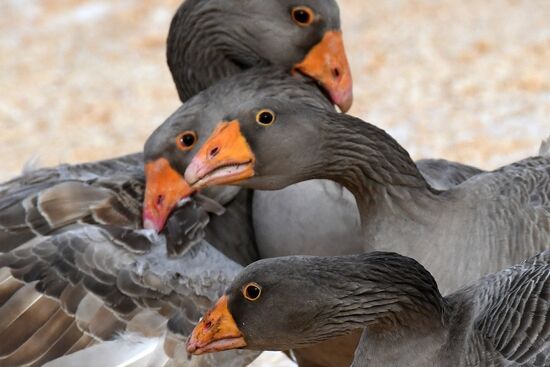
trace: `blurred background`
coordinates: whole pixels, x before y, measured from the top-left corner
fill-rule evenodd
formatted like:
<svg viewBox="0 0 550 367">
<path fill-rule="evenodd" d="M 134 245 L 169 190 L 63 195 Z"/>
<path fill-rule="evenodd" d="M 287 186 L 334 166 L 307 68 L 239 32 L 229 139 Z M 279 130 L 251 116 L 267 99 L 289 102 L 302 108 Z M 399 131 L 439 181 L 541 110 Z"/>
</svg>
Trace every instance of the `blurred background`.
<svg viewBox="0 0 550 367">
<path fill-rule="evenodd" d="M 388 130 L 415 158 L 437 157 L 456 160 L 488 169 L 537 153 L 540 141 L 550 135 L 550 0 L 339 0 L 346 44 L 355 83 L 355 104 L 351 113 Z M 102 159 L 140 150 L 148 134 L 180 104 L 165 62 L 165 40 L 171 17 L 182 0 L 0 0 L 0 180 L 5 180 L 19 173 L 27 161 L 34 159 L 42 166 Z M 268 355 L 255 366 L 289 366 L 288 362 L 276 355 Z"/>
</svg>

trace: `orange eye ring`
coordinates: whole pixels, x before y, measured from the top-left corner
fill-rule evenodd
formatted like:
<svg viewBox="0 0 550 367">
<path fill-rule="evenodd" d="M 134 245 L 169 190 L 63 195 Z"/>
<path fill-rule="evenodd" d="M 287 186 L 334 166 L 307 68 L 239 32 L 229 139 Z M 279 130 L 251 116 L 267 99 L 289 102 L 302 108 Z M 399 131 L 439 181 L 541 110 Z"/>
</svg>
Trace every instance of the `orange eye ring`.
<svg viewBox="0 0 550 367">
<path fill-rule="evenodd" d="M 176 140 L 176 144 L 180 150 L 184 151 L 188 151 L 192 149 L 196 143 L 198 139 L 198 138 L 197 134 L 193 131 L 185 131 L 177 136 Z"/>
<path fill-rule="evenodd" d="M 272 110 L 268 109 L 261 109 L 256 115 L 256 122 L 260 125 L 265 126 L 269 126 L 273 124 L 275 122 L 276 118 L 275 114 Z"/>
<path fill-rule="evenodd" d="M 313 10 L 306 6 L 300 6 L 292 8 L 291 13 L 292 18 L 294 22 L 298 25 L 302 27 L 306 27 L 312 24 L 315 18 L 315 14 Z"/>
<path fill-rule="evenodd" d="M 242 288 L 242 293 L 245 298 L 246 299 L 253 302 L 258 300 L 261 296 L 262 290 L 261 286 L 254 282 L 251 282 Z"/>
</svg>

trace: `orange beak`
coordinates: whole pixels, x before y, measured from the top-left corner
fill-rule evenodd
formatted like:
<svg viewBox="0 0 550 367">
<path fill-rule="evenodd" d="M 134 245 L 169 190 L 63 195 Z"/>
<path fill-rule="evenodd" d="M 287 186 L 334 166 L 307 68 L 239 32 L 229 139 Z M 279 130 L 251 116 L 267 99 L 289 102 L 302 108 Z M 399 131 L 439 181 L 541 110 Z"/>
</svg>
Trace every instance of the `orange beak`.
<svg viewBox="0 0 550 367">
<path fill-rule="evenodd" d="M 302 61 L 294 66 L 293 71 L 298 71 L 319 82 L 323 88 L 329 95 L 333 103 L 339 107 L 344 113 L 350 109 L 353 102 L 353 93 L 351 73 L 345 50 L 341 31 L 329 31 L 324 36 L 320 43 L 314 46 Z"/>
<path fill-rule="evenodd" d="M 167 219 L 180 200 L 192 194 L 194 191 L 178 172 L 173 169 L 165 158 L 160 158 L 155 161 L 149 162 L 145 166 L 146 188 L 143 211 L 143 224 L 146 229 L 153 229 L 158 232 L 163 229 Z"/>
<path fill-rule="evenodd" d="M 223 351 L 226 350 L 243 348 L 247 345 L 241 332 L 237 326 L 228 308 L 228 296 L 222 296 L 212 310 L 209 311 L 201 320 L 194 329 L 190 338 L 187 343 L 187 351 L 192 354 L 199 355 L 206 353 Z"/>
<path fill-rule="evenodd" d="M 234 183 L 254 176 L 254 169 L 255 157 L 245 138 L 241 133 L 239 121 L 235 120 L 230 122 L 221 122 L 197 153 L 188 167 L 185 172 L 185 180 L 191 184 L 196 189 L 208 186 Z"/>
</svg>

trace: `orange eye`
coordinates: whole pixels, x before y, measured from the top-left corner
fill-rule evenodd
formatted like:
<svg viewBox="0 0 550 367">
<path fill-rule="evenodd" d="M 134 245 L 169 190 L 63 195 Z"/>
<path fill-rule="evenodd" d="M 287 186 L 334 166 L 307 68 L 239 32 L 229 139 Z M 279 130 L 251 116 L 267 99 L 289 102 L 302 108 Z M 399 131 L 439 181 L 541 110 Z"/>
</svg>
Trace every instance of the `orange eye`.
<svg viewBox="0 0 550 367">
<path fill-rule="evenodd" d="M 292 18 L 294 22 L 298 24 L 300 26 L 308 26 L 314 21 L 315 15 L 312 9 L 308 7 L 304 6 L 300 6 L 298 7 L 292 8 L 291 13 Z"/>
<path fill-rule="evenodd" d="M 255 301 L 259 299 L 261 295 L 262 288 L 256 283 L 253 282 L 248 284 L 242 289 L 243 296 L 248 300 L 251 301 Z"/>
<path fill-rule="evenodd" d="M 181 133 L 177 138 L 177 144 L 178 148 L 184 151 L 187 151 L 191 149 L 195 144 L 197 140 L 197 134 L 193 131 L 188 131 Z"/>
</svg>

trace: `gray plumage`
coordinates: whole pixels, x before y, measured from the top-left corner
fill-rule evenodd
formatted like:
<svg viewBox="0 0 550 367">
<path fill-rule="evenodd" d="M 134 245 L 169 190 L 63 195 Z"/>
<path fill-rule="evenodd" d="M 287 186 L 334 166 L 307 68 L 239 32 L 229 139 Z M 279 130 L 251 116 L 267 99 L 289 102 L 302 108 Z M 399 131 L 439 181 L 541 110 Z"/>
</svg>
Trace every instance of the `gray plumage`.
<svg viewBox="0 0 550 367">
<path fill-rule="evenodd" d="M 549 155 L 550 153 L 550 137 L 547 138 L 547 139 L 542 142 L 538 154 L 542 156 Z"/>
<path fill-rule="evenodd" d="M 346 185 L 356 196 L 361 214 L 366 247 L 376 249 L 390 249 L 415 258 L 429 266 L 444 291 L 448 292 L 483 275 L 514 264 L 547 248 L 547 241 L 550 235 L 550 160 L 546 157 L 533 157 L 491 172 L 480 174 L 449 190 L 439 191 L 432 188 L 421 175 L 404 149 L 383 131 L 369 124 L 353 118 L 334 115 L 322 125 L 327 142 L 323 177 L 330 177 Z M 448 265 L 453 263 L 453 272 L 448 272 Z"/>
<path fill-rule="evenodd" d="M 152 338 L 160 338 L 169 347 L 169 357 L 183 365 L 215 366 L 229 356 L 188 360 L 181 346 L 202 311 L 211 304 L 240 268 L 204 240 L 210 211 L 219 216 L 225 210 L 210 199 L 198 197 L 186 203 L 174 213 L 168 224 L 166 233 L 159 235 L 139 229 L 144 183 L 135 160 L 141 160 L 141 154 L 99 163 L 38 170 L 1 186 L 0 198 L 0 223 L 2 227 L 2 253 L 0 257 L 0 336 L 3 341 L 0 351 L 0 366 L 41 365 L 62 355 L 75 352 L 99 341 L 114 340 L 121 333 L 136 333 Z M 237 353 L 232 360 L 238 366 L 247 365 L 258 353 Z M 212 266 L 207 272 L 203 267 L 206 262 Z"/>
<path fill-rule="evenodd" d="M 235 11 L 235 5 L 230 1 L 188 1 L 178 10 L 171 27 L 186 28 L 189 32 L 171 32 L 168 38 L 168 62 L 181 99 L 185 100 L 223 78 L 254 66 L 274 64 L 283 70 L 288 70 L 305 55 L 305 51 L 317 41 L 322 31 L 340 28 L 338 9 L 333 1 L 319 2 L 305 1 L 300 4 L 310 6 L 323 15 L 325 24 L 320 24 L 312 36 L 304 38 L 283 24 L 288 17 L 279 15 L 286 12 L 292 4 L 282 1 L 248 3 L 243 12 Z M 259 255 L 265 257 L 299 254 L 334 255 L 353 252 L 352 243 L 360 232 L 359 218 L 353 196 L 339 185 L 329 181 L 312 181 L 274 192 L 255 191 L 252 195 L 252 217 Z M 430 181 L 442 188 L 447 188 L 464 180 L 480 171 L 474 168 L 452 162 L 438 161 L 439 170 L 432 166 L 426 168 L 426 174 Z M 173 145 L 173 139 L 167 143 L 159 142 L 156 146 L 150 141 L 147 147 L 147 160 L 178 154 Z M 202 109 L 199 103 L 188 103 L 179 109 L 187 112 L 174 114 L 163 126 L 170 125 L 174 120 L 199 121 L 192 114 Z M 173 168 L 183 173 L 185 166 L 175 157 L 171 161 Z M 314 102 L 333 112 L 333 107 L 326 101 Z M 349 243 L 351 247 L 335 249 L 333 243 Z M 200 131 L 200 122 L 188 124 L 193 130 Z M 281 248 L 281 243 L 294 245 Z M 280 49 L 285 49 L 283 61 L 281 54 Z M 271 75 L 266 71 L 265 78 L 270 79 Z M 245 22 L 252 17 L 256 22 Z M 318 93 L 313 98 L 320 98 Z M 209 111 L 199 111 L 204 114 Z"/>
<path fill-rule="evenodd" d="M 155 241 L 135 239 L 140 236 L 134 230 L 140 227 L 141 202 L 143 195 L 143 161 L 141 153 L 107 161 L 71 166 L 67 165 L 27 173 L 0 186 L 0 235 L 1 251 L 10 255 L 20 247 L 28 248 L 48 239 L 42 236 L 60 236 L 56 245 L 64 242 L 59 239 L 73 242 L 84 235 L 83 229 L 97 229 L 87 224 L 100 225 L 100 229 L 113 237 L 105 237 L 106 246 L 127 243 L 131 253 L 131 244 L 151 247 Z M 235 4 L 229 1 L 190 1 L 183 3 L 172 22 L 168 42 L 168 62 L 182 102 L 219 79 L 253 66 L 272 64 L 290 70 L 291 66 L 303 59 L 309 48 L 317 42 L 325 28 L 339 28 L 338 10 L 333 0 L 313 2 L 312 6 L 324 12 L 327 16 L 313 34 L 295 33 L 296 24 L 289 25 L 288 5 L 285 1 L 257 2 L 237 13 Z M 248 263 L 258 257 L 253 241 L 250 215 L 251 191 L 227 189 L 214 194 L 225 206 L 224 216 L 213 216 L 206 230 L 206 239 L 215 243 L 224 254 L 241 263 Z M 188 216 L 174 216 L 167 224 L 167 252 L 171 255 L 182 253 L 201 238 L 201 225 L 197 227 L 192 223 L 204 223 L 205 213 L 187 212 Z M 19 354 L 30 360 L 40 357 L 41 363 L 67 352 L 86 347 L 94 338 L 79 340 L 76 335 L 78 348 L 59 350 L 58 354 L 44 354 L 42 350 L 31 352 L 20 350 Z M 20 284 L 9 276 L 5 298 L 42 298 L 25 286 L 26 293 L 15 293 Z M 57 294 L 63 290 L 63 283 L 53 279 L 56 287 L 54 296 L 63 297 L 74 306 L 82 295 L 79 291 Z M 234 265 L 228 258 L 226 263 L 206 261 L 203 267 L 222 272 Z M 85 330 L 91 334 L 105 339 L 114 335 L 112 330 L 98 332 Z M 42 325 L 40 320 L 34 324 L 25 322 L 26 330 L 20 325 L 18 329 L 32 331 Z M 232 365 L 246 365 L 251 357 L 233 358 Z M 194 279 L 197 290 L 204 285 L 206 294 L 210 285 L 199 282 L 209 278 Z M 215 359 L 211 363 L 229 365 L 228 359 Z M 46 351 L 52 344 L 43 338 L 41 348 Z M 218 286 L 222 288 L 229 278 L 218 278 Z M 34 273 L 44 265 L 29 265 Z M 192 311 L 195 298 L 190 297 L 188 305 Z M 87 318 L 93 317 L 94 307 L 86 314 Z M 61 334 L 65 328 L 50 328 Z M 49 287 L 40 291 L 54 292 Z M 30 275 L 20 275 L 24 278 L 31 279 Z M 181 276 L 185 278 L 188 274 L 182 271 Z M 48 263 L 43 258 L 39 264 Z M 190 235 L 194 241 L 186 241 Z"/>
<path fill-rule="evenodd" d="M 423 159 L 415 162 L 420 172 L 432 188 L 439 190 L 445 190 L 453 187 L 461 183 L 474 176 L 484 172 L 483 170 L 456 162 L 454 162 L 442 159 Z"/>
<path fill-rule="evenodd" d="M 261 258 L 298 254 L 337 255 L 354 253 L 362 244 L 360 220 L 355 199 L 351 193 L 340 184 L 326 180 L 312 180 L 292 185 L 277 191 L 254 190 L 252 204 L 252 217 L 257 247 Z M 258 91 L 262 91 L 262 98 L 276 98 L 280 94 L 289 100 L 298 100 L 304 105 L 323 109 L 330 112 L 333 108 L 316 87 L 304 80 L 297 82 L 289 79 L 286 73 L 268 68 L 260 68 L 237 75 L 199 94 L 184 104 L 175 112 L 151 135 L 145 146 L 145 159 L 149 161 L 164 157 L 169 161 L 173 168 L 183 174 L 191 158 L 191 154 L 183 153 L 174 146 L 175 136 L 184 131 L 193 130 L 201 137 L 207 137 L 217 122 L 232 118 L 234 112 L 246 109 L 249 105 L 243 101 L 250 100 L 254 102 Z M 421 166 L 428 180 L 441 188 L 449 188 L 482 171 L 472 167 L 453 162 L 441 160 L 423 160 Z M 288 153 L 280 151 L 281 157 Z M 273 88 L 273 93 L 269 93 L 269 88 Z M 333 246 L 336 242 L 341 246 Z"/>
<path fill-rule="evenodd" d="M 415 260 L 393 253 L 378 252 L 340 257 L 291 257 L 262 260 L 245 268 L 228 289 L 228 307 L 249 348 L 273 349 L 277 350 L 308 345 L 359 329 L 365 329 L 355 355 L 352 367 L 402 366 L 406 367 L 451 366 L 455 367 L 506 366 L 543 367 L 550 364 L 550 251 L 547 250 L 517 265 L 487 276 L 443 298 L 432 275 Z M 243 297 L 242 289 L 252 281 L 263 289 L 258 301 L 250 302 Z"/>
<path fill-rule="evenodd" d="M 335 0 L 302 0 L 299 4 L 291 0 L 249 1 L 245 3 L 239 0 L 188 0 L 181 5 L 173 19 L 167 41 L 167 61 L 181 100 L 185 101 L 224 78 L 258 66 L 275 66 L 289 72 L 304 59 L 310 50 L 321 41 L 326 32 L 340 30 L 339 8 Z M 316 19 L 310 27 L 301 27 L 292 21 L 290 11 L 297 6 L 308 7 L 314 12 Z"/>
<path fill-rule="evenodd" d="M 19 247 L 30 248 L 52 238 L 67 240 L 82 234 L 88 223 L 108 234 L 105 241 L 114 241 L 112 245 L 132 242 L 145 248 L 152 246 L 148 240 L 135 240 L 140 236 L 133 231 L 140 226 L 140 219 L 137 215 L 143 190 L 143 161 L 140 153 L 113 160 L 27 172 L 21 177 L 0 186 L 0 240 L 3 252 L 19 251 Z M 291 28 L 287 29 L 288 7 L 286 1 L 260 2 L 252 4 L 241 13 L 235 10 L 240 8 L 228 1 L 199 1 L 189 0 L 182 5 L 173 20 L 168 40 L 168 62 L 182 102 L 220 79 L 256 65 L 273 64 L 288 70 L 293 64 L 302 59 L 307 51 L 318 39 L 322 30 L 340 27 L 337 9 L 333 1 L 304 2 L 329 14 L 317 30 L 304 39 Z M 210 216 L 210 224 L 206 230 L 206 238 L 225 254 L 240 263 L 247 263 L 258 257 L 252 234 L 251 218 L 252 192 L 243 190 L 225 189 L 214 192 L 214 197 L 227 207 L 223 216 Z M 42 338 L 41 348 L 49 348 L 52 340 L 58 340 L 57 347 L 45 353 L 39 348 L 31 353 L 21 348 L 18 353 L 30 359 L 41 354 L 40 364 L 61 354 L 83 348 L 94 342 L 94 337 L 81 336 L 81 322 L 75 330 L 75 320 L 70 317 L 55 319 L 72 323 L 71 333 L 54 335 L 50 339 Z M 192 219 L 180 216 L 168 223 L 167 252 L 172 255 L 188 251 L 188 242 L 170 235 L 179 224 L 203 223 L 204 213 L 189 213 Z M 79 287 L 63 293 L 64 283 L 53 279 L 55 287 L 46 289 L 75 308 L 83 292 Z M 104 339 L 124 325 L 120 324 L 102 307 L 97 317 L 106 326 L 102 329 L 89 332 Z M 350 225 L 357 229 L 357 215 L 351 200 L 343 203 L 344 211 L 348 216 Z M 39 296 L 30 290 L 30 286 L 22 286 L 21 293 L 13 293 L 13 297 L 33 299 Z M 199 238 L 200 227 L 192 227 L 182 237 Z M 99 306 L 85 298 L 90 310 L 85 317 L 92 318 Z M 22 284 L 10 277 L 5 286 L 12 291 Z M 47 322 L 49 315 L 44 314 L 44 318 L 35 322 L 37 327 Z M 48 330 L 55 330 L 58 334 L 67 328 L 63 327 L 48 326 Z M 259 232 L 270 221 L 255 222 Z M 301 233 L 301 228 L 291 227 L 290 233 Z M 335 184 L 328 183 L 338 194 L 341 190 Z M 37 273 L 40 266 L 27 264 Z M 35 325 L 26 319 L 21 325 Z M 325 223 L 334 223 L 330 216 Z M 340 205 L 340 200 L 335 199 L 334 205 Z M 264 212 L 260 205 L 255 211 Z M 271 215 L 280 217 L 275 210 Z M 294 202 L 295 194 L 288 198 Z M 17 345 L 15 337 L 12 346 Z"/>
<path fill-rule="evenodd" d="M 256 189 L 280 189 L 298 182 L 321 178 L 334 180 L 354 193 L 361 215 L 363 234 L 330 242 L 326 248 L 349 253 L 375 249 L 397 251 L 429 265 L 444 292 L 451 291 L 470 281 L 518 262 L 545 249 L 550 235 L 550 161 L 548 156 L 530 158 L 492 172 L 481 173 L 448 190 L 438 190 L 430 186 L 404 148 L 382 130 L 357 118 L 320 109 L 298 94 L 288 96 L 285 91 L 298 82 L 290 78 L 271 83 L 264 82 L 261 75 L 250 75 L 250 79 L 230 80 L 209 92 L 208 99 L 194 101 L 211 107 L 208 115 L 203 116 L 200 135 L 212 130 L 225 117 L 239 122 L 241 131 L 255 156 L 254 177 L 235 184 Z M 164 137 L 187 129 L 188 122 L 175 120 L 159 129 L 151 141 L 167 133 Z M 266 108 L 276 112 L 276 123 L 261 129 L 255 121 L 256 112 Z M 308 217 L 314 225 L 320 212 L 312 212 Z M 293 243 L 280 243 L 281 248 L 292 247 Z M 180 164 L 191 159 L 178 156 Z M 289 228 L 281 233 L 283 241 Z M 226 98 L 227 90 L 232 90 L 232 95 Z M 317 233 L 310 234 L 316 240 Z"/>
</svg>

